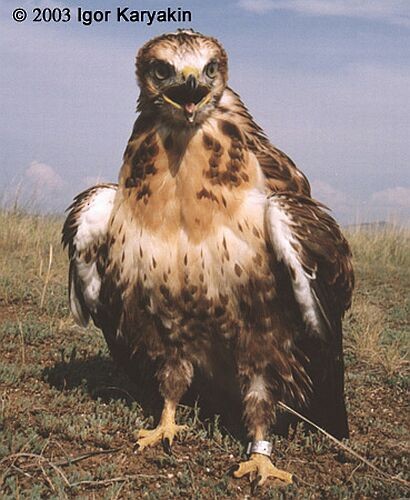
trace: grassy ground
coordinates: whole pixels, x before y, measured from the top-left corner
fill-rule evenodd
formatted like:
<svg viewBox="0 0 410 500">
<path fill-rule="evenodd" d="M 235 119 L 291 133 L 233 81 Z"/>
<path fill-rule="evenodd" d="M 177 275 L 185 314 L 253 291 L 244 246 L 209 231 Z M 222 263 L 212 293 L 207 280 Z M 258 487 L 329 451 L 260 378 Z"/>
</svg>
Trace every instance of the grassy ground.
<svg viewBox="0 0 410 500">
<path fill-rule="evenodd" d="M 180 407 L 179 420 L 191 425 L 185 437 L 174 445 L 172 457 L 159 448 L 147 450 L 140 454 L 133 453 L 134 433 L 139 427 L 153 424 L 152 415 L 143 411 L 135 396 L 138 392 L 112 363 L 100 333 L 92 327 L 84 330 L 74 325 L 67 308 L 66 276 L 67 262 L 59 243 L 61 220 L 1 211 L 0 219 L 0 498 L 179 498 L 245 498 L 250 495 L 249 482 L 233 479 L 226 473 L 243 452 L 243 445 L 221 428 L 217 417 L 206 421 L 199 421 L 197 408 Z M 350 446 L 385 473 L 381 474 L 366 466 L 320 434 L 305 435 L 298 429 L 290 440 L 275 437 L 275 463 L 298 475 L 298 484 L 285 488 L 271 485 L 256 493 L 258 498 L 405 498 L 410 492 L 403 482 L 409 469 L 408 372 L 409 313 L 406 292 L 410 287 L 409 231 L 389 227 L 383 232 L 353 232 L 350 237 L 355 256 L 357 286 L 352 311 L 345 320 L 347 379 L 347 399 L 351 430 Z"/>
</svg>

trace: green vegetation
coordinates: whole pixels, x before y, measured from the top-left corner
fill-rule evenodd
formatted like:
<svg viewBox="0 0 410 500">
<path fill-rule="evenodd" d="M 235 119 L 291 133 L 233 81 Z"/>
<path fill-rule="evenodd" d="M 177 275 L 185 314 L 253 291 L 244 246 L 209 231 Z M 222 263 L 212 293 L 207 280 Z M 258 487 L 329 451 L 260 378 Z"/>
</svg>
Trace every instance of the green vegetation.
<svg viewBox="0 0 410 500">
<path fill-rule="evenodd" d="M 250 493 L 249 483 L 232 479 L 227 472 L 243 452 L 243 444 L 221 428 L 218 417 L 201 422 L 198 407 L 179 407 L 179 420 L 191 426 L 185 437 L 175 444 L 171 457 L 158 447 L 134 454 L 135 431 L 142 426 L 153 425 L 153 413 L 143 409 L 137 397 L 138 391 L 112 363 L 101 334 L 92 326 L 84 330 L 77 327 L 69 316 L 66 285 L 67 263 L 59 241 L 62 219 L 34 216 L 15 210 L 0 212 L 0 492 L 1 498 L 95 498 L 108 499 L 131 498 L 243 498 Z M 257 493 L 262 498 L 404 498 L 410 491 L 403 482 L 409 470 L 409 422 L 407 413 L 409 377 L 408 363 L 409 317 L 407 292 L 410 286 L 409 230 L 391 227 L 381 231 L 355 231 L 348 235 L 355 257 L 357 285 L 353 306 L 346 318 L 346 389 L 351 428 L 349 446 L 387 474 L 376 473 L 320 434 L 303 434 L 299 427 L 289 440 L 273 436 L 276 464 L 296 474 L 299 483 L 286 488 L 270 485 Z"/>
</svg>

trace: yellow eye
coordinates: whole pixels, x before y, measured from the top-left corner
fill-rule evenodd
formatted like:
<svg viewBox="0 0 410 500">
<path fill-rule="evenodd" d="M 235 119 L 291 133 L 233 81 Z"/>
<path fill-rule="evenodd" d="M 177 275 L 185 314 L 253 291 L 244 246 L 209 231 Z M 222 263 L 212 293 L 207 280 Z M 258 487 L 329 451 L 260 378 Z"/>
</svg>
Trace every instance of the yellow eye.
<svg viewBox="0 0 410 500">
<path fill-rule="evenodd" d="M 171 75 L 171 69 L 169 65 L 165 63 L 161 62 L 159 62 L 154 66 L 153 70 L 153 74 L 154 76 L 157 80 L 162 81 L 170 77 Z"/>
<path fill-rule="evenodd" d="M 216 61 L 212 61 L 206 66 L 205 71 L 206 76 L 212 79 L 216 77 L 218 70 L 218 64 Z"/>
</svg>

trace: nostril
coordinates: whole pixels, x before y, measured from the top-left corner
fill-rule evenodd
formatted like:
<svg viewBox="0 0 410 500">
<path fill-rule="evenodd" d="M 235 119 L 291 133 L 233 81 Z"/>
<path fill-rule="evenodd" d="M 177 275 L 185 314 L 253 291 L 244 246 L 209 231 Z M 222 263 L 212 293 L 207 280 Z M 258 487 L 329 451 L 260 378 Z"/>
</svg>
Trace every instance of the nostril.
<svg viewBox="0 0 410 500">
<path fill-rule="evenodd" d="M 194 90 L 197 88 L 198 84 L 197 80 L 193 74 L 189 75 L 186 81 L 186 85 L 191 89 Z"/>
</svg>

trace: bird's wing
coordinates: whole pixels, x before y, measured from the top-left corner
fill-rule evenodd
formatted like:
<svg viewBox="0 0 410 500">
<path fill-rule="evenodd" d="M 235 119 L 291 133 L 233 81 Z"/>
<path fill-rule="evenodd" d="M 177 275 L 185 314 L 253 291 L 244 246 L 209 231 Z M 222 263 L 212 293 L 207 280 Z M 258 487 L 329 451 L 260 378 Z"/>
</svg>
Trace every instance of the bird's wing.
<svg viewBox="0 0 410 500">
<path fill-rule="evenodd" d="M 231 115 L 240 128 L 245 137 L 247 146 L 255 155 L 265 176 L 267 188 L 273 192 L 288 191 L 310 196 L 310 186 L 308 181 L 304 174 L 300 171 L 292 160 L 284 152 L 272 145 L 262 128 L 256 123 L 237 93 L 228 87 L 225 91 L 221 101 L 221 106 L 225 108 L 227 113 Z"/>
<path fill-rule="evenodd" d="M 309 418 L 339 438 L 349 436 L 344 398 L 344 371 L 342 337 L 342 318 L 344 313 L 350 306 L 354 279 L 350 249 L 337 224 L 322 205 L 311 198 L 290 193 L 274 193 L 268 199 L 266 210 L 266 221 L 273 252 L 284 267 L 293 292 L 293 298 L 286 297 L 287 302 L 296 304 L 302 327 L 296 332 L 294 340 L 295 344 L 304 354 L 308 360 L 307 372 L 312 382 L 312 393 L 309 406 L 306 410 Z"/>
<path fill-rule="evenodd" d="M 273 249 L 278 260 L 284 264 L 288 271 L 295 299 L 298 305 L 307 331 L 317 335 L 324 340 L 331 341 L 345 311 L 350 305 L 354 281 L 350 249 L 336 222 L 327 212 L 324 206 L 311 198 L 291 193 L 274 193 L 268 199 L 266 215 L 268 231 Z"/>
<path fill-rule="evenodd" d="M 86 326 L 91 315 L 95 314 L 97 310 L 102 277 L 104 269 L 101 263 L 104 259 L 104 251 L 106 254 L 106 242 L 108 226 L 117 189 L 117 184 L 100 184 L 90 188 L 76 196 L 72 205 L 68 208 L 69 212 L 64 224 L 62 232 L 62 242 L 64 247 L 68 246 L 70 263 L 69 274 L 69 300 L 71 312 L 79 325 Z"/>
</svg>

